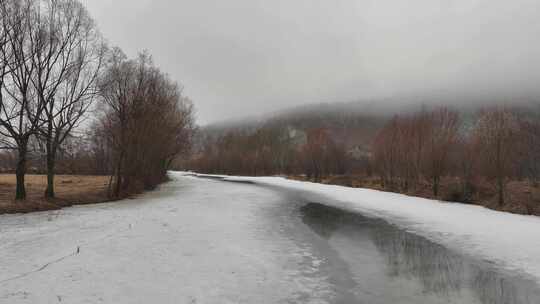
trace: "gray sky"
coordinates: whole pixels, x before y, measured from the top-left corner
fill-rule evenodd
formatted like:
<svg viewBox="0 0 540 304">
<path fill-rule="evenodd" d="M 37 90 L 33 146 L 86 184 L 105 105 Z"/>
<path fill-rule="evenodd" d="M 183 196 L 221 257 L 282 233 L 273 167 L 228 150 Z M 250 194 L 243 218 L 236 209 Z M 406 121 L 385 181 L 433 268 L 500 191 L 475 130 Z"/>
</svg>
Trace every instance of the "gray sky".
<svg viewBox="0 0 540 304">
<path fill-rule="evenodd" d="M 535 0 L 221 0 L 83 0 L 111 44 L 120 46 L 129 55 L 134 56 L 139 50 L 148 49 L 160 67 L 185 86 L 185 91 L 195 102 L 200 124 L 258 114 L 300 104 L 398 96 L 409 94 L 424 96 L 426 100 L 436 92 L 460 96 L 503 97 L 540 95 L 540 1 Z"/>
</svg>

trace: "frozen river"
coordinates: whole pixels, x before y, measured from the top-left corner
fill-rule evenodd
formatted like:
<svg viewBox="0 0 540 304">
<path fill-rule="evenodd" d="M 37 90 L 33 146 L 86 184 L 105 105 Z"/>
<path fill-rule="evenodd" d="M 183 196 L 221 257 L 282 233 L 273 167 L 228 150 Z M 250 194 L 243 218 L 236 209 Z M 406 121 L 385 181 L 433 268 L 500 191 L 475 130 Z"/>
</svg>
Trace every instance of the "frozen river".
<svg viewBox="0 0 540 304">
<path fill-rule="evenodd" d="M 159 190 L 137 199 L 114 203 L 70 208 L 59 211 L 22 215 L 0 216 L 0 303 L 370 303 L 450 303 L 511 304 L 540 303 L 540 288 L 536 282 L 520 274 L 501 270 L 495 264 L 451 250 L 380 220 L 326 206 L 324 198 L 272 188 L 175 175 L 175 180 L 165 185 Z"/>
</svg>

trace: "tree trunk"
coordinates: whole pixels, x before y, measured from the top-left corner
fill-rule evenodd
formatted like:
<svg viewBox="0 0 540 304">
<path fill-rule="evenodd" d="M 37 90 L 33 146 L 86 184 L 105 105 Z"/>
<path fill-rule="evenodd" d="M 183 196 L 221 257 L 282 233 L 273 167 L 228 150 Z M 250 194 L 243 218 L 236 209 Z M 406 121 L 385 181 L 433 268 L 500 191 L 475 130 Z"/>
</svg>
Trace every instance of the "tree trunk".
<svg viewBox="0 0 540 304">
<path fill-rule="evenodd" d="M 54 129 L 52 116 L 54 104 L 52 101 L 49 105 L 48 120 L 46 139 L 46 156 L 47 178 L 47 187 L 45 193 L 45 199 L 51 199 L 55 197 L 54 188 L 54 179 L 55 155 L 56 151 L 55 147 L 55 143 L 57 140 L 58 132 L 53 140 L 53 129 Z"/>
<path fill-rule="evenodd" d="M 118 167 L 116 171 L 116 181 L 114 193 L 114 197 L 117 198 L 119 197 L 121 188 L 122 188 L 122 180 L 121 171 L 121 167 L 119 164 Z"/>
<path fill-rule="evenodd" d="M 54 184 L 55 172 L 55 153 L 51 153 L 50 155 L 48 152 L 47 157 L 47 187 L 45 193 L 45 197 L 48 199 L 54 198 L 55 196 Z"/>
<path fill-rule="evenodd" d="M 115 198 L 119 198 L 123 183 L 122 166 L 124 155 L 124 151 L 122 150 L 121 149 L 116 170 L 116 181 L 114 195 Z"/>
<path fill-rule="evenodd" d="M 439 178 L 437 177 L 433 177 L 433 193 L 434 197 L 438 197 L 439 191 Z"/>
<path fill-rule="evenodd" d="M 16 195 L 15 200 L 25 200 L 26 198 L 25 180 L 27 156 L 27 141 L 20 144 L 18 152 L 19 152 L 17 165 L 16 172 Z"/>
<path fill-rule="evenodd" d="M 504 183 L 502 175 L 497 178 L 498 196 L 498 201 L 499 207 L 502 207 L 504 204 Z"/>
<path fill-rule="evenodd" d="M 124 170 L 123 165 L 125 154 L 125 150 L 127 145 L 126 142 L 125 129 L 126 131 L 126 121 L 123 114 L 121 112 L 120 117 L 120 132 L 119 139 L 120 145 L 119 147 L 116 171 L 116 181 L 114 193 L 114 198 L 119 198 L 124 182 L 123 178 L 123 174 L 122 170 Z"/>
<path fill-rule="evenodd" d="M 501 139 L 497 139 L 496 156 L 496 166 L 497 178 L 498 198 L 498 202 L 500 208 L 504 205 L 504 177 L 503 175 L 504 173 L 501 154 L 502 154 L 501 150 L 502 148 Z"/>
</svg>

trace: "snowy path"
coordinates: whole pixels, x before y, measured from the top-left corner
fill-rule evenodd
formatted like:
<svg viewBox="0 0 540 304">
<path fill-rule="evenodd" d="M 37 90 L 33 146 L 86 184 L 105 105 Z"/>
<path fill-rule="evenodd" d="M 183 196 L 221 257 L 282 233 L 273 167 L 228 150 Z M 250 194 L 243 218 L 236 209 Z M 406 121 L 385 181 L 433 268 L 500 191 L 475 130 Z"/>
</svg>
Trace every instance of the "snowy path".
<svg viewBox="0 0 540 304">
<path fill-rule="evenodd" d="M 234 183 L 185 176 L 181 173 L 170 173 L 174 180 L 157 191 L 136 199 L 116 203 L 75 207 L 57 211 L 23 215 L 0 216 L 0 303 L 320 303 L 417 303 L 526 304 L 540 303 L 540 289 L 537 283 L 525 276 L 508 273 L 497 265 L 464 255 L 461 250 L 452 250 L 379 219 L 375 219 L 329 206 L 350 207 L 346 203 L 328 198 L 342 190 L 320 191 L 322 186 L 291 182 L 274 178 L 251 179 L 266 186 Z M 386 206 L 372 192 L 365 192 L 379 208 Z M 382 218 L 396 219 L 380 211 Z M 360 205 L 372 216 L 376 212 Z"/>
<path fill-rule="evenodd" d="M 149 194 L 142 198 L 118 203 L 76 207 L 54 212 L 25 215 L 0 216 L 0 303 L 279 303 L 296 302 L 300 299 L 330 299 L 332 291 L 324 278 L 316 275 L 306 276 L 305 271 L 314 268 L 305 264 L 307 259 L 316 264 L 308 250 L 281 236 L 276 222 L 267 222 L 264 205 L 281 200 L 281 196 L 271 191 L 219 182 L 184 179 L 166 184 L 159 192 Z"/>
</svg>

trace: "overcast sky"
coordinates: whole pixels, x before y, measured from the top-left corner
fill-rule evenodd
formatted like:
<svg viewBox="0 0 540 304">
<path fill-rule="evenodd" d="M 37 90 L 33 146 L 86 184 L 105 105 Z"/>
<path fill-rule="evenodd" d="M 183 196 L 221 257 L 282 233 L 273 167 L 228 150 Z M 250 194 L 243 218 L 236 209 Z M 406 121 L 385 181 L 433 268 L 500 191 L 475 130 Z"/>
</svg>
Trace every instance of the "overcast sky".
<svg viewBox="0 0 540 304">
<path fill-rule="evenodd" d="M 110 43 L 121 47 L 130 57 L 143 49 L 149 49 L 159 67 L 185 86 L 185 91 L 195 102 L 200 124 L 268 112 L 304 103 L 344 101 L 371 98 L 429 94 L 435 92 L 463 96 L 472 95 L 489 96 L 540 95 L 540 1 L 535 0 L 161 0 L 83 0 Z"/>
</svg>

